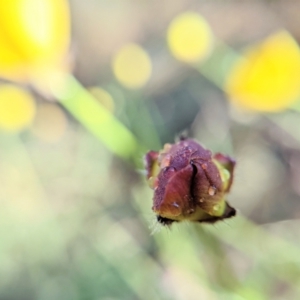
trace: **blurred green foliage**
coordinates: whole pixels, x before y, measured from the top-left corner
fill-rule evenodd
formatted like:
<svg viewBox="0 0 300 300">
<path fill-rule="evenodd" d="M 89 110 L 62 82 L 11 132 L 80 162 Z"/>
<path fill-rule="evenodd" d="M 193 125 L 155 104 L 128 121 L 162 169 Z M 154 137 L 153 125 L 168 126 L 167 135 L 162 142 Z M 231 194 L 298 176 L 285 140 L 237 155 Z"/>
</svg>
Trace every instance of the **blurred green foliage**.
<svg viewBox="0 0 300 300">
<path fill-rule="evenodd" d="M 220 42 L 206 63 L 189 67 L 174 60 L 169 53 L 161 33 L 173 16 L 187 8 L 183 0 L 179 7 L 172 8 L 173 1 L 168 1 L 169 12 L 159 12 L 162 21 L 152 24 L 161 2 L 138 4 L 134 1 L 112 2 L 125 8 L 123 13 L 109 1 L 82 1 L 72 0 L 71 4 L 74 28 L 74 39 L 78 44 L 79 52 L 75 76 L 87 86 L 102 86 L 111 94 L 116 108 L 113 114 L 88 93 L 74 77 L 68 77 L 66 89 L 53 92 L 68 120 L 68 127 L 62 138 L 54 143 L 48 143 L 37 137 L 30 128 L 19 134 L 0 133 L 0 263 L 0 299 L 24 300 L 81 299 L 109 300 L 116 299 L 177 299 L 226 299 L 231 300 L 300 299 L 299 221 L 300 201 L 300 164 L 299 103 L 277 114 L 267 115 L 241 112 L 230 106 L 220 86 L 238 53 Z M 143 154 L 150 149 L 158 150 L 165 142 L 172 142 L 177 134 L 186 129 L 194 137 L 213 151 L 227 153 L 237 159 L 236 176 L 229 202 L 240 211 L 238 217 L 214 225 L 176 224 L 151 236 L 155 217 L 152 211 L 152 194 L 143 175 Z M 233 30 L 227 34 L 227 42 L 237 49 L 240 43 L 250 43 L 269 29 L 262 19 L 268 6 L 278 11 L 284 2 L 275 1 L 241 4 L 194 3 L 190 1 L 191 6 L 211 20 L 215 30 L 225 41 L 224 24 Z M 119 84 L 112 75 L 106 60 L 122 41 L 128 39 L 139 39 L 139 22 L 146 14 L 142 41 L 146 44 L 154 64 L 153 77 L 142 90 L 129 90 Z M 295 4 L 289 3 L 277 18 L 278 25 L 287 16 L 291 16 Z M 220 18 L 222 8 L 231 16 L 241 13 L 246 19 L 237 18 L 236 22 Z M 104 50 L 100 54 L 95 28 L 108 40 L 100 40 Z M 121 27 L 116 17 L 126 14 L 126 26 Z M 242 39 L 239 26 L 234 24 L 244 24 L 247 34 Z M 253 13 L 257 13 L 258 25 L 249 24 Z M 107 28 L 111 21 L 113 29 L 110 40 Z M 299 20 L 294 19 L 295 36 L 300 36 L 295 25 Z"/>
</svg>

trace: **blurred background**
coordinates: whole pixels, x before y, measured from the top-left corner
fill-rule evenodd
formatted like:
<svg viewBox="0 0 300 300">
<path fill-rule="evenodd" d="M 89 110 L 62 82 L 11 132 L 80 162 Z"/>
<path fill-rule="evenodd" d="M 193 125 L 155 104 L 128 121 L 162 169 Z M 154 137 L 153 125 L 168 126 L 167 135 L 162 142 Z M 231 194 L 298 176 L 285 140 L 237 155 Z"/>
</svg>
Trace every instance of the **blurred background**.
<svg viewBox="0 0 300 300">
<path fill-rule="evenodd" d="M 300 299 L 300 52 L 298 44 L 300 40 L 300 2 L 283 0 L 237 1 L 154 0 L 150 1 L 124 0 L 9 0 L 0 3 L 0 299 L 6 300 L 91 299 L 95 300 L 132 299 L 237 299 Z M 151 235 L 156 222 L 151 208 L 153 192 L 144 178 L 143 157 L 148 150 L 160 150 L 165 143 L 172 143 L 183 130 L 213 152 L 222 152 L 235 158 L 237 162 L 233 186 L 227 201 L 239 211 L 238 217 L 211 225 L 177 223 Z"/>
</svg>

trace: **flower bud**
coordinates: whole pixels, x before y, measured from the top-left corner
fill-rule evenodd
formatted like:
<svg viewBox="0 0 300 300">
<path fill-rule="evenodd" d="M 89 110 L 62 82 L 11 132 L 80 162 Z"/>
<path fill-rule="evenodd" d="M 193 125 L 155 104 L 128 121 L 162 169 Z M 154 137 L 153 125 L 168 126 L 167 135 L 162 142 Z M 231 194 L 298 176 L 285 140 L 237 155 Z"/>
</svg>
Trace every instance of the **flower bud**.
<svg viewBox="0 0 300 300">
<path fill-rule="evenodd" d="M 174 144 L 165 144 L 164 148 L 159 152 L 151 151 L 146 154 L 145 159 L 145 166 L 150 187 L 154 189 L 153 205 L 152 209 L 156 213 L 158 222 L 164 225 L 169 225 L 175 221 L 179 222 L 185 220 L 191 221 L 213 223 L 219 220 L 232 217 L 236 214 L 236 210 L 229 205 L 226 201 L 226 195 L 229 191 L 232 183 L 235 162 L 232 158 L 219 153 L 212 156 L 211 151 L 207 150 L 195 141 L 191 139 L 186 139 Z"/>
</svg>

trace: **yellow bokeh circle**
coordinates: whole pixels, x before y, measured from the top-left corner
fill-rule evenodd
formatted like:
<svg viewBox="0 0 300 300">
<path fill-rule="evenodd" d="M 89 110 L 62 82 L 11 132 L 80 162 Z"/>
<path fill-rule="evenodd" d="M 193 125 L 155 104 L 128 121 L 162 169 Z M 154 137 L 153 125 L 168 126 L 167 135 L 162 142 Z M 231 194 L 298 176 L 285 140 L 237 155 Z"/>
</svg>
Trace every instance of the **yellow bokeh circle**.
<svg viewBox="0 0 300 300">
<path fill-rule="evenodd" d="M 149 56 L 143 48 L 136 44 L 128 44 L 119 49 L 119 50 L 114 57 L 112 63 L 113 71 L 115 75 L 119 82 L 128 88 L 135 89 L 140 88 L 146 84 L 149 79 L 151 75 L 152 69 L 152 64 Z"/>
<path fill-rule="evenodd" d="M 191 63 L 200 61 L 206 58 L 211 52 L 213 44 L 213 36 L 210 27 L 204 18 L 200 15 L 194 12 L 186 12 L 175 17 L 168 28 L 167 37 L 168 44 L 171 52 L 176 59 L 186 62 Z"/>
<path fill-rule="evenodd" d="M 0 128 L 9 131 L 19 131 L 26 127 L 30 125 L 35 115 L 36 109 L 35 102 L 31 94 L 25 90 L 17 87 L 13 85 L 2 85 L 0 88 Z"/>
<path fill-rule="evenodd" d="M 281 111 L 291 106 L 298 98 L 300 94 L 300 51 L 298 45 L 288 32 L 284 31 L 279 31 L 269 37 L 262 42 L 252 47 L 244 52 L 244 57 L 237 60 L 230 71 L 225 85 L 225 89 L 229 98 L 234 104 L 246 109 L 264 112 L 276 112 Z"/>
</svg>

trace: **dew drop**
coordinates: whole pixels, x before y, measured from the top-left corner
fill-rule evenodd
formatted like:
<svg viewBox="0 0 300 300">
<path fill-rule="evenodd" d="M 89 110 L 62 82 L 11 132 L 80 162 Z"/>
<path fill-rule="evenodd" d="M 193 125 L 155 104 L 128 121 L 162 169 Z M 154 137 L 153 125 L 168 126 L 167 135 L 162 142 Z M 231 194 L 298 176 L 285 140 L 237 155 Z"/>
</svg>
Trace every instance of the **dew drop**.
<svg viewBox="0 0 300 300">
<path fill-rule="evenodd" d="M 169 175 L 173 173 L 175 173 L 176 169 L 173 167 L 167 167 L 165 168 L 164 169 L 164 173 L 168 174 Z"/>
<path fill-rule="evenodd" d="M 214 211 L 218 211 L 220 207 L 218 206 L 220 205 L 214 205 L 213 208 Z"/>
<path fill-rule="evenodd" d="M 185 212 L 188 214 L 192 214 L 194 211 L 194 209 L 190 208 L 192 209 L 189 209 Z"/>
<path fill-rule="evenodd" d="M 205 163 L 203 164 L 201 164 L 202 169 L 205 170 L 207 169 L 207 164 Z"/>
<path fill-rule="evenodd" d="M 217 190 L 214 186 L 210 186 L 208 190 L 208 194 L 211 196 L 214 196 L 216 194 L 216 190 Z"/>
<path fill-rule="evenodd" d="M 161 168 L 164 168 L 170 166 L 171 160 L 171 156 L 167 154 L 167 155 L 164 156 L 161 162 Z"/>
</svg>

